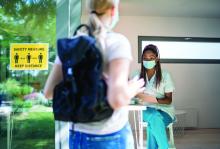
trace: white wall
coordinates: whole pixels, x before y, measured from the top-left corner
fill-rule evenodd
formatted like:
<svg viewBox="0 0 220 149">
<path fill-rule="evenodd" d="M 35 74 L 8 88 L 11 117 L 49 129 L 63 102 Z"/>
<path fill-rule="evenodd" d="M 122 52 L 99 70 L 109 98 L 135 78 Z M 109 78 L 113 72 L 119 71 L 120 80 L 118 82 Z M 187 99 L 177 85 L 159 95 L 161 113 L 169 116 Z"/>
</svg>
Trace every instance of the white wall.
<svg viewBox="0 0 220 149">
<path fill-rule="evenodd" d="M 175 82 L 176 90 L 173 99 L 174 104 L 177 109 L 193 109 L 198 111 L 198 128 L 220 128 L 220 120 L 218 114 L 220 111 L 219 109 L 220 105 L 220 81 L 219 77 L 220 71 L 220 64 L 162 64 L 162 67 L 167 70 L 171 73 Z M 156 17 L 134 16 L 121 16 L 120 21 L 115 30 L 127 36 L 132 45 L 133 53 L 134 60 L 132 64 L 131 71 L 140 68 L 140 66 L 137 61 L 138 61 L 138 35 L 149 36 L 166 36 L 187 37 L 185 36 L 194 37 L 216 37 L 220 38 L 220 19 L 191 18 L 180 18 Z M 189 121 L 187 126 L 191 127 L 190 126 Z"/>
</svg>

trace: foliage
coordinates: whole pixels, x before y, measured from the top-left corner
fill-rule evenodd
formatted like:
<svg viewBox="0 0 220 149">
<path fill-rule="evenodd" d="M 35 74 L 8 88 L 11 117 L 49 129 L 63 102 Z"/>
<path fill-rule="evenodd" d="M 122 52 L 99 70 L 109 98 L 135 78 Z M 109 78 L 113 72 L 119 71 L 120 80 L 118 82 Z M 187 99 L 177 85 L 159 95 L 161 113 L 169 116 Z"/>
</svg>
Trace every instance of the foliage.
<svg viewBox="0 0 220 149">
<path fill-rule="evenodd" d="M 46 81 L 50 71 L 51 71 L 52 67 L 52 65 L 50 62 L 49 65 L 48 70 L 38 70 L 22 71 L 11 71 L 11 77 L 15 78 L 16 80 L 20 80 L 18 81 L 22 83 L 20 84 L 27 84 L 33 86 L 34 83 L 39 83 L 40 85 L 40 91 L 44 86 Z"/>
<path fill-rule="evenodd" d="M 27 94 L 31 93 L 33 90 L 33 88 L 27 85 L 22 86 L 19 82 L 13 79 L 8 79 L 8 80 L 2 83 L 0 83 L 0 93 L 2 93 L 7 95 L 9 99 L 7 100 L 12 100 L 16 98 L 23 98 L 24 95 Z"/>
<path fill-rule="evenodd" d="M 9 62 L 9 60 L 7 56 L 0 56 L 0 62 L 2 62 L 6 64 L 10 63 Z"/>
<path fill-rule="evenodd" d="M 54 137 L 52 138 L 43 139 L 39 138 L 35 139 L 29 138 L 25 138 L 25 142 L 24 140 L 13 140 L 13 149 L 55 149 Z M 5 142 L 7 142 L 6 140 Z"/>
<path fill-rule="evenodd" d="M 21 93 L 22 95 L 26 95 L 32 92 L 33 90 L 33 88 L 27 85 L 23 85 L 23 87 L 21 89 Z"/>
<path fill-rule="evenodd" d="M 14 125 L 13 132 L 13 137 L 12 148 L 15 149 L 55 149 L 54 134 L 55 136 L 54 131 L 55 129 L 53 115 L 51 112 L 43 112 L 49 108 L 45 107 L 41 106 L 43 107 L 38 107 L 38 112 L 32 112 L 14 115 L 13 118 L 13 127 Z M 5 148 L 6 146 L 6 141 L 7 143 L 6 136 L 8 135 L 3 135 L 7 133 L 7 127 L 1 127 L 1 132 L 5 132 L 0 136 L 0 148 Z"/>
<path fill-rule="evenodd" d="M 8 98 L 6 94 L 5 93 L 1 93 L 0 91 L 0 100 L 2 101 L 3 100 L 7 100 Z M 0 103 L 0 105 L 1 105 L 1 104 Z"/>
<path fill-rule="evenodd" d="M 36 25 L 42 25 L 42 23 L 49 19 L 50 19 L 51 16 L 54 16 L 56 8 L 55 7 L 55 0 L 12 0 L 2 0 L 0 3 L 0 8 L 4 8 L 5 12 L 5 14 L 12 16 L 20 20 L 22 19 L 26 22 L 28 22 L 34 18 L 35 18 L 36 22 Z"/>
<path fill-rule="evenodd" d="M 0 84 L 0 90 L 1 92 L 6 94 L 10 96 L 11 97 L 16 96 L 21 94 L 21 91 L 19 82 L 15 81 L 17 80 L 12 79 L 8 79 L 5 83 Z"/>
<path fill-rule="evenodd" d="M 16 118 L 17 124 L 22 123 L 16 128 L 15 129 L 21 133 L 23 134 L 21 135 L 15 135 L 15 138 L 19 139 L 32 138 L 38 138 L 45 139 L 49 137 L 54 137 L 54 129 L 49 129 L 49 127 L 54 126 L 54 122 L 53 115 L 51 112 L 30 112 L 25 115 L 21 115 Z M 47 135 L 44 134 L 46 133 Z M 40 127 L 39 125 L 40 123 Z M 34 134 L 33 132 L 34 130 Z"/>
<path fill-rule="evenodd" d="M 13 102 L 12 104 L 13 110 L 15 113 L 22 112 L 25 110 L 27 110 L 33 106 L 34 105 L 40 105 L 38 104 L 50 107 L 53 104 L 48 100 L 46 99 L 42 93 L 33 92 L 33 88 L 27 85 L 22 85 L 17 81 L 13 79 L 8 79 L 8 80 L 0 84 L 0 92 L 2 96 L 7 95 L 7 98 L 3 98 L 7 100 L 12 100 Z"/>
<path fill-rule="evenodd" d="M 55 46 L 56 30 L 56 4 L 54 0 L 0 0 L 0 34 L 3 38 L 0 44 L 7 51 L 9 47 L 9 44 L 14 42 L 16 43 L 41 42 L 49 43 L 53 51 Z"/>
<path fill-rule="evenodd" d="M 19 98 L 15 98 L 15 100 L 14 100 L 12 105 L 13 111 L 14 113 L 18 113 L 25 112 L 30 109 L 33 105 L 32 102 L 28 101 L 25 101 Z"/>
<path fill-rule="evenodd" d="M 27 85 L 26 84 L 22 85 L 17 81 L 13 79 L 8 79 L 8 80 L 2 83 L 0 83 L 0 93 L 1 97 L 4 97 L 4 100 L 10 100 L 14 101 L 12 103 L 13 111 L 16 113 L 20 112 L 24 112 L 24 110 L 28 110 L 34 105 L 42 105 L 50 107 L 52 104 L 52 102 L 46 99 L 42 93 L 34 92 L 33 93 L 33 88 Z"/>
<path fill-rule="evenodd" d="M 2 76 L 0 81 L 5 80 L 7 76 L 14 77 L 22 83 L 26 83 L 27 84 L 40 81 L 41 88 L 44 84 L 48 71 L 42 71 L 39 73 L 43 74 L 38 78 L 33 77 L 33 76 L 28 74 L 24 74 L 23 71 L 16 72 L 17 76 L 13 76 L 13 74 L 9 73 L 9 59 L 10 43 L 38 43 L 36 42 L 45 43 L 49 43 L 49 60 L 52 61 L 55 59 L 56 27 L 56 0 L 0 0 L 0 53 L 1 51 L 0 60 L 0 64 L 1 70 L 6 70 L 6 73 L 0 73 Z M 21 91 L 21 94 L 26 94 L 26 88 L 24 91 L 17 89 L 20 87 L 16 87 L 13 94 L 18 94 L 17 91 Z M 17 77 L 22 76 L 21 78 Z"/>
<path fill-rule="evenodd" d="M 33 105 L 38 105 L 51 106 L 51 104 L 50 100 L 46 99 L 44 95 L 42 93 L 34 92 L 25 96 L 24 97 L 25 101 L 28 102 L 26 101 L 32 102 Z"/>
<path fill-rule="evenodd" d="M 21 14 L 27 14 L 27 12 L 30 13 L 30 16 L 37 15 L 35 14 L 41 15 L 45 15 L 40 18 L 43 19 L 43 18 L 47 19 L 47 16 L 50 16 L 54 14 L 55 13 L 55 9 L 54 6 L 56 2 L 56 0 L 17 0 L 18 1 L 23 1 L 23 6 L 26 6 L 24 7 L 20 7 L 20 9 Z M 16 7 L 16 6 L 13 6 L 15 7 L 13 8 L 18 10 L 19 8 Z M 19 2 L 14 2 L 14 5 L 15 5 L 19 4 L 17 3 Z M 18 13 L 16 12 L 12 12 L 13 14 Z M 9 0 L 5 0 L 7 1 Z"/>
</svg>

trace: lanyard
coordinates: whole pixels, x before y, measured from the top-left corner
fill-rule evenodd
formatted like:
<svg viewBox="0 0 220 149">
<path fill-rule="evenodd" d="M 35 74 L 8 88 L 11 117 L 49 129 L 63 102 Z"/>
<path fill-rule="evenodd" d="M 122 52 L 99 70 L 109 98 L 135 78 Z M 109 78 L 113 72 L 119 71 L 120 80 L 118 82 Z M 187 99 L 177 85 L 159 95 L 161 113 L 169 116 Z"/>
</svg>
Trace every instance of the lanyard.
<svg viewBox="0 0 220 149">
<path fill-rule="evenodd" d="M 146 93 L 150 95 L 156 96 L 155 80 L 155 73 L 149 81 L 148 77 L 146 73 L 146 80 L 147 82 L 145 92 Z"/>
</svg>

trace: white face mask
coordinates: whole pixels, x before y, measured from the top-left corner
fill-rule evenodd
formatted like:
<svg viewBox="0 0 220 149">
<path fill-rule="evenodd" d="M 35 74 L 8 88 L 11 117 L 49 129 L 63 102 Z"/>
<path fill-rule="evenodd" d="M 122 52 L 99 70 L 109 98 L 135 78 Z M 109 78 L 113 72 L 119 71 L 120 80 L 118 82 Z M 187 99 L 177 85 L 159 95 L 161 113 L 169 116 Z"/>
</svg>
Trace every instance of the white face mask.
<svg viewBox="0 0 220 149">
<path fill-rule="evenodd" d="M 110 29 L 113 29 L 117 24 L 119 20 L 119 14 L 118 10 L 115 10 L 115 13 L 113 17 L 112 15 L 112 20 L 110 26 L 109 25 Z M 116 9 L 116 8 L 115 7 L 115 9 Z"/>
<path fill-rule="evenodd" d="M 119 21 L 119 10 L 118 9 L 120 0 L 114 0 L 115 8 L 114 7 L 115 11 L 114 9 L 115 13 L 114 11 L 114 16 L 112 16 L 111 24 L 109 26 L 110 31 L 111 30 L 116 26 Z"/>
</svg>

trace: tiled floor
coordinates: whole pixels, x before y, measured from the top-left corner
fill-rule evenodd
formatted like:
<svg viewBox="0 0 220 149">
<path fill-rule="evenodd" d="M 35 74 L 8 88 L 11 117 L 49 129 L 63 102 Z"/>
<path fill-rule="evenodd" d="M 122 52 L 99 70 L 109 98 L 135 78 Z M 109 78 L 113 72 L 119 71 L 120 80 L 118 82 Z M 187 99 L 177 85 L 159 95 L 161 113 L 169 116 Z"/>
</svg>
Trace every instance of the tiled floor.
<svg viewBox="0 0 220 149">
<path fill-rule="evenodd" d="M 184 135 L 182 136 L 175 136 L 175 141 L 176 149 L 220 149 L 220 129 L 194 129 L 192 130 L 185 130 Z M 144 142 L 144 145 L 146 144 L 145 140 Z M 146 146 L 143 148 L 146 149 Z"/>
<path fill-rule="evenodd" d="M 185 130 L 185 132 L 184 136 L 180 137 L 176 137 L 175 140 L 176 148 L 179 149 L 220 149 L 220 129 L 196 129 L 194 130 Z"/>
</svg>

